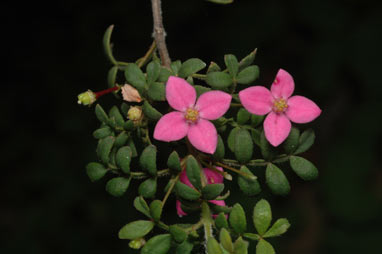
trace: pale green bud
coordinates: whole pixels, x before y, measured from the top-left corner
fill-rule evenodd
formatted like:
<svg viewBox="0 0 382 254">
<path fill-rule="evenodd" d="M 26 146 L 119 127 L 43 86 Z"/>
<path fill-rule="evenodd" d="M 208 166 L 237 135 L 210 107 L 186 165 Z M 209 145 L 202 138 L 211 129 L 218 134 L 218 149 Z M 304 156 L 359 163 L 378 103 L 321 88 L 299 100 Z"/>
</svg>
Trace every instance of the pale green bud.
<svg viewBox="0 0 382 254">
<path fill-rule="evenodd" d="M 130 240 L 129 246 L 130 248 L 135 249 L 140 249 L 146 242 L 144 238 L 137 238 L 139 239 L 135 239 L 131 241 Z"/>
<path fill-rule="evenodd" d="M 90 105 L 96 101 L 96 94 L 90 90 L 87 91 L 82 93 L 78 95 L 78 104 L 89 105 Z"/>
</svg>

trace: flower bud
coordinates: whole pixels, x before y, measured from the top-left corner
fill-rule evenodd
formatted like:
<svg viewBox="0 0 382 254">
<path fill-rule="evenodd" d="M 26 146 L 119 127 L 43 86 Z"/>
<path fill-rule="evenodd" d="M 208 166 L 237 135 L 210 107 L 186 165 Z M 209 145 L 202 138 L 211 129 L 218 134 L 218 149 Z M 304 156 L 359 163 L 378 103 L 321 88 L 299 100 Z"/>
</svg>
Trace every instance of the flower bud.
<svg viewBox="0 0 382 254">
<path fill-rule="evenodd" d="M 131 241 L 130 240 L 129 246 L 130 248 L 135 249 L 140 249 L 146 242 L 144 238 L 137 238 L 139 239 L 135 239 Z"/>
<path fill-rule="evenodd" d="M 122 92 L 122 95 L 124 100 L 130 102 L 141 102 L 142 100 L 140 96 L 138 91 L 132 86 L 128 84 L 126 84 L 121 88 Z"/>
<path fill-rule="evenodd" d="M 136 106 L 132 106 L 128 111 L 128 118 L 133 121 L 135 122 L 139 121 L 142 117 L 142 111 L 141 107 Z"/>
<path fill-rule="evenodd" d="M 90 90 L 87 91 L 82 93 L 78 95 L 78 104 L 89 105 L 89 106 L 96 101 L 96 94 Z"/>
</svg>

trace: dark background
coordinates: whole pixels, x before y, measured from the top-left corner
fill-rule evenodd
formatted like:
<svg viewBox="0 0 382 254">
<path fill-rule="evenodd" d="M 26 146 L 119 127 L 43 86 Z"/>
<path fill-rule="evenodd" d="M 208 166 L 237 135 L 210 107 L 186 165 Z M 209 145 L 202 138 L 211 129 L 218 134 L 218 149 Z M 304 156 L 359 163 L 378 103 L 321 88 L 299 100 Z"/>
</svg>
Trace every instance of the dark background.
<svg viewBox="0 0 382 254">
<path fill-rule="evenodd" d="M 201 0 L 185 1 L 163 0 L 164 23 L 168 34 L 167 41 L 172 59 L 202 58 L 206 63 L 212 60 L 222 63 L 224 54 L 232 53 L 241 58 L 258 47 L 256 62 L 261 67 L 261 77 L 256 84 L 268 86 L 279 68 L 284 68 L 294 76 L 297 94 L 302 94 L 315 101 L 324 111 L 312 125 L 299 127 L 314 127 L 317 136 L 316 146 L 304 155 L 319 167 L 320 178 L 313 182 L 304 182 L 288 172 L 292 187 L 291 195 L 281 198 L 269 197 L 275 217 L 287 217 L 293 225 L 285 236 L 271 240 L 279 253 L 378 253 L 382 234 L 382 222 L 381 113 L 382 6 L 368 0 L 361 1 L 303 0 L 236 1 L 234 5 L 218 6 Z M 2 196 L 0 210 L 1 253 L 133 253 L 128 247 L 128 242 L 117 239 L 118 229 L 137 215 L 131 197 L 113 198 L 104 191 L 104 181 L 92 184 L 87 178 L 84 167 L 88 162 L 96 159 L 95 149 L 96 143 L 91 134 L 98 124 L 91 108 L 77 105 L 76 95 L 90 88 L 95 91 L 106 88 L 106 75 L 110 65 L 104 55 L 102 45 L 103 31 L 111 24 L 116 24 L 112 40 L 116 46 L 114 52 L 119 60 L 134 61 L 145 53 L 151 43 L 152 21 L 149 0 L 85 1 L 59 1 L 4 4 L 2 8 L 4 20 L 2 32 L 5 78 L 1 83 L 1 170 L 0 185 Z M 100 101 L 105 107 L 114 99 L 110 96 Z M 256 197 L 245 199 L 250 208 L 257 201 Z M 168 216 L 175 217 L 175 210 L 167 212 Z M 264 192 L 269 191 L 262 181 Z"/>
</svg>

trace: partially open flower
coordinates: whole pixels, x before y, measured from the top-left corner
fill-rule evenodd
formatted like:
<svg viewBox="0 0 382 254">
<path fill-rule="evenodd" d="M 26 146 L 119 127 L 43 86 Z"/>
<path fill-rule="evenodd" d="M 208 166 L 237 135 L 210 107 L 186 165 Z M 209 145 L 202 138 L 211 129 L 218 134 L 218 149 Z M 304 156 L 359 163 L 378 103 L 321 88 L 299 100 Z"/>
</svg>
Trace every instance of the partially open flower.
<svg viewBox="0 0 382 254">
<path fill-rule="evenodd" d="M 208 168 L 203 168 L 203 172 L 206 178 L 207 182 L 207 184 L 212 184 L 223 183 L 223 176 L 217 172 L 214 171 Z M 186 170 L 183 170 L 180 175 L 180 181 L 188 186 L 192 188 L 194 188 L 192 184 L 189 180 L 186 173 Z M 184 212 L 181 207 L 181 203 L 178 199 L 176 202 L 176 207 L 178 215 L 178 216 L 182 217 L 183 216 L 188 214 Z M 225 206 L 225 201 L 223 200 L 209 200 L 210 203 L 220 206 Z M 215 167 L 219 170 L 222 171 L 224 170 L 220 167 Z"/>
<path fill-rule="evenodd" d="M 78 95 L 78 104 L 89 105 L 89 106 L 96 101 L 96 94 L 90 90 L 87 91 L 82 93 Z"/>
<path fill-rule="evenodd" d="M 122 92 L 122 95 L 124 100 L 130 102 L 141 102 L 142 100 L 140 96 L 138 91 L 132 86 L 128 84 L 126 84 L 121 88 Z"/>
</svg>

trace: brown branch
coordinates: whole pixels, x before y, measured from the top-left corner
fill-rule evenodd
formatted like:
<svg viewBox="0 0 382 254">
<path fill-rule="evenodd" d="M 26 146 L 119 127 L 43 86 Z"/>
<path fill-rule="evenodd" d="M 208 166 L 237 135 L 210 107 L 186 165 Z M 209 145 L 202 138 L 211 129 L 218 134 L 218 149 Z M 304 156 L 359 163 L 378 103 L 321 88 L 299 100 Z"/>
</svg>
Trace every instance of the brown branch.
<svg viewBox="0 0 382 254">
<path fill-rule="evenodd" d="M 161 0 L 151 0 L 152 5 L 153 19 L 154 27 L 153 36 L 155 40 L 160 56 L 162 63 L 163 66 L 170 67 L 171 60 L 170 59 L 165 40 L 166 33 L 165 32 L 162 19 Z"/>
</svg>

